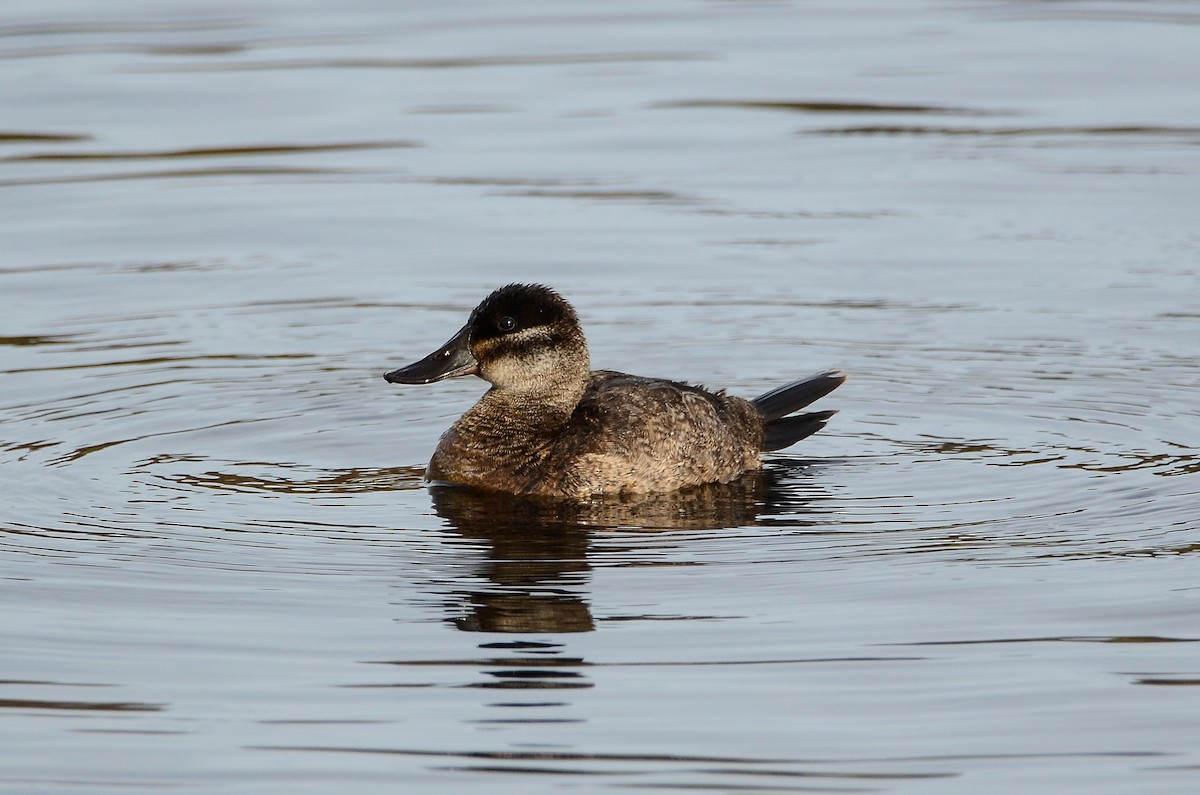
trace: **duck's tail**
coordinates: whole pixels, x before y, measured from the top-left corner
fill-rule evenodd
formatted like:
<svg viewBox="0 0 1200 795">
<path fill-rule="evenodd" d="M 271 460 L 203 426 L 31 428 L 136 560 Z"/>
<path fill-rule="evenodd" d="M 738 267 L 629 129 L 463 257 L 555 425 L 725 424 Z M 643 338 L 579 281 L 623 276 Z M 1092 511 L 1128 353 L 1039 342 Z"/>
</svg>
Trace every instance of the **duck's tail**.
<svg viewBox="0 0 1200 795">
<path fill-rule="evenodd" d="M 763 440 L 760 449 L 765 452 L 783 449 L 820 430 L 837 411 L 832 410 L 792 415 L 795 411 L 805 407 L 828 394 L 846 381 L 847 374 L 839 370 L 830 370 L 784 385 L 755 398 L 751 401 L 763 419 Z"/>
</svg>

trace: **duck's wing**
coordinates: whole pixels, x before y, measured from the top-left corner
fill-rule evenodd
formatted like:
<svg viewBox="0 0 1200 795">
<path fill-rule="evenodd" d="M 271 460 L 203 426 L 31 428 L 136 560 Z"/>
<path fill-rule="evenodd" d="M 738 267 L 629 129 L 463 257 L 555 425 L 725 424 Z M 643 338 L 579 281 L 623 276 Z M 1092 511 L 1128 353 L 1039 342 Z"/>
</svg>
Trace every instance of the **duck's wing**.
<svg viewBox="0 0 1200 795">
<path fill-rule="evenodd" d="M 741 446 L 761 436 L 757 449 L 766 452 L 783 449 L 820 430 L 836 412 L 831 410 L 790 415 L 835 390 L 848 376 L 840 370 L 830 370 L 782 386 L 748 402 L 684 383 L 634 376 L 612 371 L 595 371 L 580 407 L 590 416 L 605 415 L 606 425 L 627 430 L 626 439 L 635 439 L 662 458 L 704 456 L 706 451 L 720 451 L 718 458 L 744 457 Z"/>
<path fill-rule="evenodd" d="M 667 491 L 707 482 L 727 482 L 757 464 L 762 428 L 760 417 L 748 401 L 680 382 L 635 376 L 609 371 L 594 372 L 564 441 L 581 451 L 579 470 L 589 483 L 620 483 L 610 491 Z"/>
<path fill-rule="evenodd" d="M 710 424 L 717 425 L 721 422 L 724 409 L 731 399 L 722 392 L 711 392 L 700 386 L 671 380 L 640 376 L 614 371 L 593 371 L 587 388 L 580 402 L 580 408 L 593 417 L 601 417 L 611 431 L 640 432 L 645 429 L 667 434 L 682 427 L 698 423 L 702 426 Z"/>
</svg>

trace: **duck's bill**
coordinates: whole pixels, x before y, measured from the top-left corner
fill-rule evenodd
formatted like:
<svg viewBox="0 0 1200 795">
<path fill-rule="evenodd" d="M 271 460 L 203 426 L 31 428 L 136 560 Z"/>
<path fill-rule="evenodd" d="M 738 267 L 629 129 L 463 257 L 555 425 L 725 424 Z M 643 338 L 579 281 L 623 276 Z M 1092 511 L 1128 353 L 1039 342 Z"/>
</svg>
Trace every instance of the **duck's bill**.
<svg viewBox="0 0 1200 795">
<path fill-rule="evenodd" d="M 387 373 L 383 376 L 388 382 L 406 384 L 426 384 L 446 379 L 476 374 L 478 370 L 478 362 L 469 350 L 469 329 L 465 326 L 458 333 L 437 350 L 414 364 Z"/>
</svg>

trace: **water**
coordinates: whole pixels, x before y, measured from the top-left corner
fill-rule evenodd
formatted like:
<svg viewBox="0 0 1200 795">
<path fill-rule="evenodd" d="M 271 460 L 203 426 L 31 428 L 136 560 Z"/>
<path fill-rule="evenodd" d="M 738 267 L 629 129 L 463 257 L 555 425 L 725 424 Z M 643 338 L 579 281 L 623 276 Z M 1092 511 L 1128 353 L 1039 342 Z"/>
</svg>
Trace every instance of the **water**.
<svg viewBox="0 0 1200 795">
<path fill-rule="evenodd" d="M 1198 480 L 1200 118 L 1197 7 L 1173 2 L 448 4 L 182 3 L 8 3 L 0 19 L 0 296 L 0 462 L 4 500 L 0 521 L 0 790 L 15 792 L 530 792 L 573 791 L 1181 793 L 1200 781 L 1200 622 Z M 853 379 L 822 404 L 842 410 L 827 429 L 736 486 L 697 496 L 558 513 L 424 487 L 423 469 L 441 431 L 482 392 L 480 381 L 397 388 L 379 377 L 446 339 L 487 291 L 514 280 L 547 281 L 578 305 L 597 366 L 699 381 L 750 396 L 809 371 L 840 365 Z"/>
</svg>

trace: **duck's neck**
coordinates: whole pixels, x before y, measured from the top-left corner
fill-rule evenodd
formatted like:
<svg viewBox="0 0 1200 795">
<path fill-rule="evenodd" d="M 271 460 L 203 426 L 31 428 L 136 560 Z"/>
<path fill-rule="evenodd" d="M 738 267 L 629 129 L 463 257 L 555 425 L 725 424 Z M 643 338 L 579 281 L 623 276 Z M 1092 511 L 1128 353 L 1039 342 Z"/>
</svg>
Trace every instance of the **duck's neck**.
<svg viewBox="0 0 1200 795">
<path fill-rule="evenodd" d="M 507 487 L 521 491 L 535 481 L 542 481 L 551 474 L 538 468 L 552 456 L 587 386 L 588 379 L 586 373 L 576 378 L 559 381 L 553 389 L 519 390 L 494 386 L 444 434 L 431 461 L 428 474 L 431 479 L 478 485 L 487 488 Z"/>
<path fill-rule="evenodd" d="M 497 362 L 488 362 L 481 373 L 493 386 L 462 419 L 477 418 L 501 436 L 519 436 L 542 437 L 555 434 L 567 423 L 586 390 L 590 375 L 590 362 L 586 347 L 581 340 L 577 346 L 561 346 L 552 357 L 515 357 Z"/>
<path fill-rule="evenodd" d="M 584 392 L 587 382 L 586 377 L 569 383 L 558 384 L 554 389 L 534 392 L 510 390 L 493 386 L 462 419 L 477 418 L 499 435 L 514 440 L 527 438 L 534 440 L 557 434 L 569 421 Z"/>
</svg>

